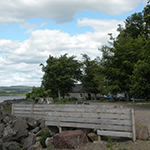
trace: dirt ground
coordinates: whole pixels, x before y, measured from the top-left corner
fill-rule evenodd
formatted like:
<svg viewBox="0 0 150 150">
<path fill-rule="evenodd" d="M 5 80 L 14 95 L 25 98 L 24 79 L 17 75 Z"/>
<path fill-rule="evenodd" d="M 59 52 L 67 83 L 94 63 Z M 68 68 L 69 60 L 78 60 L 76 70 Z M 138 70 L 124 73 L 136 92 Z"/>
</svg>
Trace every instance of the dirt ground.
<svg viewBox="0 0 150 150">
<path fill-rule="evenodd" d="M 81 145 L 77 148 L 74 150 L 150 150 L 150 140 L 136 140 L 136 142 L 132 142 L 132 140 L 131 139 L 123 138 L 116 138 L 118 139 L 113 138 L 109 141 L 105 138 L 103 139 L 102 137 L 102 141 L 100 143 L 96 142 L 90 142 L 84 145 Z M 123 106 L 125 107 L 134 108 L 135 110 L 135 120 L 136 124 L 139 124 L 145 126 L 150 126 L 150 108 L 137 105 L 131 105 L 133 104 L 127 105 L 127 104 Z M 115 105 L 117 104 L 111 103 L 104 103 L 102 104 L 109 105 Z"/>
</svg>

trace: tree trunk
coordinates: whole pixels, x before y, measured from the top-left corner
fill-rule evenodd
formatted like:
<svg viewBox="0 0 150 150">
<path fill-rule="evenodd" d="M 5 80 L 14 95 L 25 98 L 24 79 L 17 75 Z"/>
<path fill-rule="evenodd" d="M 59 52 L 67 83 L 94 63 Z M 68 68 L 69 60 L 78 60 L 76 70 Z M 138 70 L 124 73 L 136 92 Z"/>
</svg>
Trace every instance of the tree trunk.
<svg viewBox="0 0 150 150">
<path fill-rule="evenodd" d="M 129 92 L 130 91 L 126 92 L 126 101 L 129 102 Z"/>
<path fill-rule="evenodd" d="M 61 100 L 60 91 L 58 89 L 58 96 L 59 100 Z"/>
</svg>

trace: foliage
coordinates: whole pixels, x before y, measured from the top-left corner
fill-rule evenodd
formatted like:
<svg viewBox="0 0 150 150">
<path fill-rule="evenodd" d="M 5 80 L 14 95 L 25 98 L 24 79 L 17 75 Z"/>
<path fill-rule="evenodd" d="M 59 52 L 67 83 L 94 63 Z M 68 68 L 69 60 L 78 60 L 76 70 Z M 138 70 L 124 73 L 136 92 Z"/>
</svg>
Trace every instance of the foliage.
<svg viewBox="0 0 150 150">
<path fill-rule="evenodd" d="M 11 104 L 10 106 L 4 105 L 3 107 L 3 111 L 10 113 L 11 113 L 12 109 L 12 108 Z"/>
<path fill-rule="evenodd" d="M 26 98 L 28 99 L 32 99 L 36 101 L 37 102 L 40 98 L 49 97 L 51 96 L 51 91 L 49 90 L 45 91 L 43 87 L 33 87 L 31 92 L 29 92 L 26 94 Z"/>
<path fill-rule="evenodd" d="M 51 137 L 51 134 L 48 128 L 42 128 L 42 131 L 41 136 L 39 140 L 43 147 L 45 148 L 46 147 L 45 142 L 45 141 L 47 137 Z"/>
<path fill-rule="evenodd" d="M 137 68 L 140 67 L 141 63 L 143 63 L 143 59 L 148 59 L 143 57 L 145 57 L 145 51 L 149 51 L 149 48 L 145 49 L 145 46 L 149 40 L 150 14 L 150 6 L 146 6 L 142 12 L 140 13 L 136 13 L 128 17 L 125 21 L 125 28 L 123 28 L 120 24 L 117 30 L 119 31 L 119 35 L 114 39 L 110 33 L 110 38 L 111 42 L 109 42 L 110 46 L 102 46 L 101 50 L 103 54 L 103 58 L 102 65 L 103 65 L 106 79 L 106 87 L 110 87 L 109 88 L 113 93 L 122 92 L 126 92 L 127 98 L 128 101 L 129 99 L 129 93 L 132 89 L 132 94 L 136 94 L 135 93 L 135 89 L 139 88 L 139 89 L 137 93 L 143 88 L 144 90 L 144 87 L 141 88 L 139 87 L 140 83 L 135 82 L 138 77 L 139 76 L 136 77 L 138 70 Z M 147 63 L 147 69 L 149 67 Z M 142 82 L 144 83 L 143 79 L 142 77 Z M 146 67 L 144 64 L 143 65 L 143 67 Z M 148 61 L 145 62 L 148 63 Z M 143 72 L 146 73 L 146 71 Z"/>
<path fill-rule="evenodd" d="M 107 148 L 111 148 L 109 149 L 112 150 L 112 148 L 115 143 L 113 143 L 111 138 L 109 137 L 107 145 Z"/>
<path fill-rule="evenodd" d="M 45 66 L 42 64 L 41 63 L 42 69 L 42 70 L 44 73 L 42 80 L 42 88 L 43 86 L 45 90 L 49 90 L 50 88 L 53 97 L 57 97 L 57 93 L 59 98 L 60 97 L 60 93 L 63 97 L 66 95 L 72 90 L 76 81 L 80 80 L 81 74 L 81 69 L 80 71 L 81 64 L 79 61 L 75 60 L 75 56 L 67 57 L 67 54 L 63 55 L 60 55 L 62 56 L 58 58 L 51 56 L 50 55 L 46 62 L 46 66 Z"/>
<path fill-rule="evenodd" d="M 143 98 L 147 100 L 149 100 L 150 99 L 150 95 L 149 92 L 150 94 L 149 88 L 150 90 L 150 80 L 149 76 L 150 72 L 150 63 L 149 65 L 150 59 L 150 42 L 148 41 L 143 48 L 144 48 L 145 52 L 143 55 L 144 55 L 144 59 L 143 60 L 139 60 L 135 66 L 134 69 L 133 74 L 131 78 L 132 82 L 131 91 L 131 93 L 134 97 Z"/>
<path fill-rule="evenodd" d="M 103 76 L 99 58 L 93 60 L 92 61 L 88 55 L 84 54 L 83 57 L 84 61 L 83 62 L 83 75 L 81 80 L 82 80 L 83 89 L 88 93 L 92 93 L 96 94 L 100 92 L 100 90 L 103 90 L 100 87 L 100 86 L 102 82 L 104 77 Z"/>
<path fill-rule="evenodd" d="M 133 39 L 130 35 L 124 36 L 124 34 L 120 33 L 116 40 L 113 41 L 113 47 L 102 47 L 101 51 L 103 52 L 103 60 L 102 64 L 104 67 L 105 74 L 107 85 L 113 93 L 125 91 L 128 92 L 130 91 L 131 81 L 131 77 L 133 73 L 134 67 L 138 60 L 142 58 L 143 46 L 145 43 L 145 38 L 144 36 L 140 36 L 136 39 Z"/>
</svg>

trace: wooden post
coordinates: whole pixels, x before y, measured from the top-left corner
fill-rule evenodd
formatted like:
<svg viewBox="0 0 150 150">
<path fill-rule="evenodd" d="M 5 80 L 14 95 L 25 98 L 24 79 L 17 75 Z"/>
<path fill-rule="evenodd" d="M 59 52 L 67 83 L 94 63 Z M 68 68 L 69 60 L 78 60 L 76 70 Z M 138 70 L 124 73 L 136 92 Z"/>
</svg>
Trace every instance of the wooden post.
<svg viewBox="0 0 150 150">
<path fill-rule="evenodd" d="M 99 134 L 98 136 L 98 140 L 100 143 L 101 139 L 101 136 Z"/>
<path fill-rule="evenodd" d="M 14 115 L 14 104 L 12 104 L 12 115 Z"/>
<path fill-rule="evenodd" d="M 59 128 L 59 133 L 62 133 L 62 128 L 61 127 L 57 127 Z"/>
<path fill-rule="evenodd" d="M 136 135 L 135 124 L 135 114 L 134 109 L 131 109 L 131 113 L 132 125 L 132 137 L 134 143 L 136 139 Z"/>
</svg>

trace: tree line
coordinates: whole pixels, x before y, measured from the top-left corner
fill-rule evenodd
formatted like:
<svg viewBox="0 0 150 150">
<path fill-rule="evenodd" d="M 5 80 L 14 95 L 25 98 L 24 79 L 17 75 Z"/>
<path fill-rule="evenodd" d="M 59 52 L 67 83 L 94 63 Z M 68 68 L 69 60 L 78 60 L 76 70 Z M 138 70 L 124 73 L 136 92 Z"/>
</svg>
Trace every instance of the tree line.
<svg viewBox="0 0 150 150">
<path fill-rule="evenodd" d="M 91 60 L 89 56 L 85 54 L 82 55 L 83 60 L 77 60 L 76 56 L 72 56 L 68 57 L 67 54 L 63 55 L 58 58 L 50 55 L 46 61 L 46 65 L 42 64 L 40 65 L 44 74 L 42 80 L 41 87 L 35 88 L 33 89 L 32 94 L 31 93 L 26 96 L 30 96 L 37 91 L 43 91 L 40 96 L 45 93 L 45 97 L 47 93 L 54 97 L 63 97 L 73 90 L 74 84 L 80 82 L 83 86 L 83 90 L 88 93 L 95 93 L 93 94 L 112 92 L 110 93 L 125 92 L 128 100 L 130 96 L 141 98 L 148 100 L 150 99 L 150 77 L 149 79 L 150 71 L 150 6 L 148 3 L 142 12 L 135 13 L 128 17 L 124 22 L 126 26 L 118 25 L 117 31 L 119 32 L 118 37 L 113 37 L 113 35 L 109 33 L 110 39 L 107 45 L 104 45 L 98 50 L 102 52 L 102 58 L 98 57 L 92 60 Z M 36 92 L 39 94 L 41 92 Z"/>
</svg>

